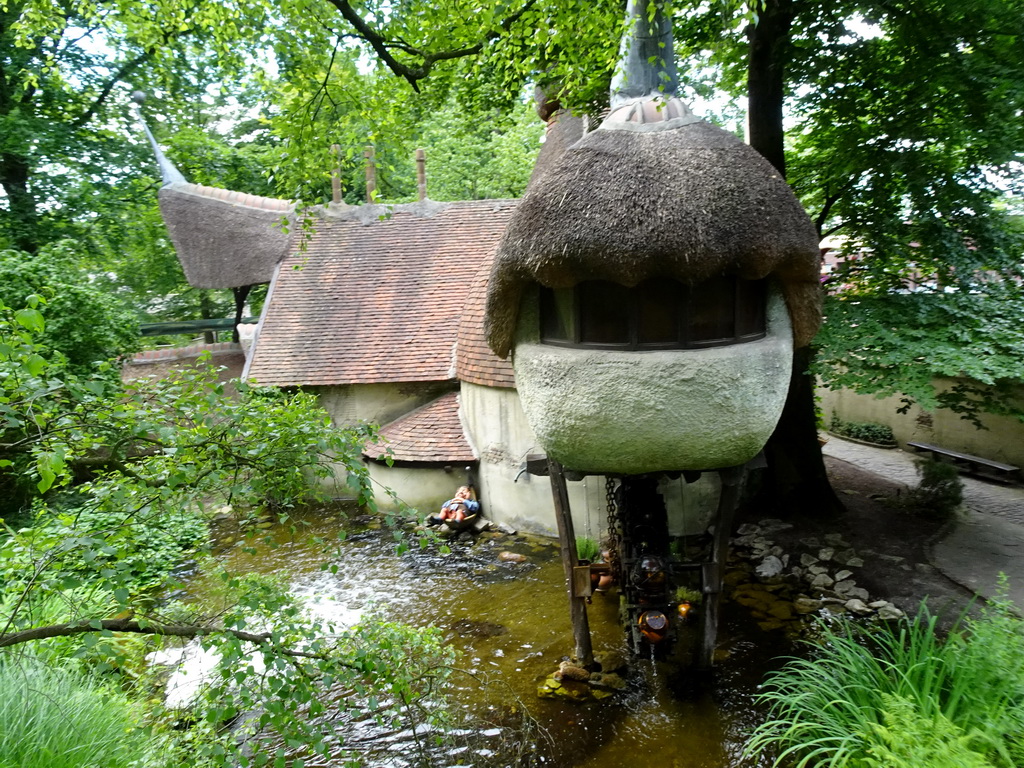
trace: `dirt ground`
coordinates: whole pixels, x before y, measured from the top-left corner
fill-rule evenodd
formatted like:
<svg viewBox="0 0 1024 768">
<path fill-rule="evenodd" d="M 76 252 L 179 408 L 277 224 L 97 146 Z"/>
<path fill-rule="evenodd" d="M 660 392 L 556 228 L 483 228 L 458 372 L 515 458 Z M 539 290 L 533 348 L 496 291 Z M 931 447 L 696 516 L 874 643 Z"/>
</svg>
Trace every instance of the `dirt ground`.
<svg viewBox="0 0 1024 768">
<path fill-rule="evenodd" d="M 953 619 L 971 603 L 973 594 L 941 573 L 930 562 L 930 544 L 943 534 L 946 521 L 907 510 L 901 503 L 900 486 L 838 459 L 826 457 L 826 465 L 834 488 L 845 507 L 845 513 L 829 517 L 796 517 L 785 519 L 794 527 L 772 533 L 771 539 L 797 560 L 802 552 L 814 553 L 816 547 L 807 540 L 823 540 L 827 534 L 839 534 L 864 561 L 864 566 L 855 569 L 857 585 L 868 590 L 873 599 L 888 600 L 908 614 L 915 614 L 922 601 L 926 600 L 930 611 Z M 759 522 L 756 513 L 750 509 L 743 511 L 736 524 Z"/>
</svg>

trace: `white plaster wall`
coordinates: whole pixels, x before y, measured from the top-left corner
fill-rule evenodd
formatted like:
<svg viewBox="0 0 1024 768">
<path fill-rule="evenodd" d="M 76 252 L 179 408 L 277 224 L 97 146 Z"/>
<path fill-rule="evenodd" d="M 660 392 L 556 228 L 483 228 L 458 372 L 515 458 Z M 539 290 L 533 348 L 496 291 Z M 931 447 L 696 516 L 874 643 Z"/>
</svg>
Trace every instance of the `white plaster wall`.
<svg viewBox="0 0 1024 768">
<path fill-rule="evenodd" d="M 383 426 L 414 409 L 427 403 L 451 389 L 451 384 L 425 383 L 379 384 L 356 384 L 324 387 L 319 389 L 320 402 L 330 415 L 334 423 L 340 426 L 353 424 L 362 421 Z"/>
<path fill-rule="evenodd" d="M 520 530 L 550 535 L 557 533 L 550 481 L 547 477 L 533 476 L 523 472 L 527 454 L 544 453 L 527 421 L 515 390 L 480 386 L 463 382 L 461 393 L 461 418 L 479 458 L 478 491 L 485 514 L 489 519 L 505 522 Z M 568 484 L 571 511 L 577 535 L 598 539 L 606 529 L 605 482 L 604 477 L 596 476 Z"/>
<path fill-rule="evenodd" d="M 842 420 L 856 422 L 873 422 L 890 426 L 898 442 L 904 447 L 907 441 L 924 442 L 1024 468 L 1024 424 L 1016 418 L 986 414 L 980 418 L 987 429 L 980 430 L 954 413 L 944 409 L 928 412 L 915 405 L 905 415 L 897 412 L 902 405 L 899 395 L 883 398 L 860 394 L 850 390 L 830 390 L 820 386 L 818 390 L 827 426 L 835 413 Z M 952 380 L 936 380 L 935 385 L 939 391 L 953 385 Z M 1024 387 L 1017 402 L 1024 403 Z"/>
<path fill-rule="evenodd" d="M 440 468 L 423 468 L 391 467 L 375 462 L 368 462 L 370 478 L 374 481 L 374 497 L 378 507 L 384 510 L 394 510 L 399 506 L 384 489 L 390 488 L 402 503 L 417 510 L 421 514 L 434 513 L 444 502 L 453 497 L 458 487 L 466 483 L 466 473 L 461 470 L 446 471 Z"/>
<path fill-rule="evenodd" d="M 525 296 L 514 355 L 515 375 L 524 410 L 541 446 L 566 466 L 585 471 L 637 474 L 669 470 L 716 468 L 743 464 L 757 454 L 773 431 L 785 401 L 792 364 L 792 329 L 784 301 L 777 290 L 769 294 L 766 337 L 759 341 L 709 349 L 629 352 L 558 347 L 539 343 L 537 292 Z"/>
</svg>

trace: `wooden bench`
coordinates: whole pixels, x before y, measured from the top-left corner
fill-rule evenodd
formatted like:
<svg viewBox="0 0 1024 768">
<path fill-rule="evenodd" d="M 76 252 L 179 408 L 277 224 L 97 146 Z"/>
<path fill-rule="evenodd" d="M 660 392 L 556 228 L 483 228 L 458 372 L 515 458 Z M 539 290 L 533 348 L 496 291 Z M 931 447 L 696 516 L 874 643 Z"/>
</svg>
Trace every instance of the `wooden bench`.
<svg viewBox="0 0 1024 768">
<path fill-rule="evenodd" d="M 1015 466 L 956 451 L 925 443 L 908 441 L 907 445 L 915 451 L 929 453 L 936 459 L 947 459 L 961 470 L 987 478 L 1005 482 L 1014 482 L 1019 479 L 1020 468 Z"/>
</svg>

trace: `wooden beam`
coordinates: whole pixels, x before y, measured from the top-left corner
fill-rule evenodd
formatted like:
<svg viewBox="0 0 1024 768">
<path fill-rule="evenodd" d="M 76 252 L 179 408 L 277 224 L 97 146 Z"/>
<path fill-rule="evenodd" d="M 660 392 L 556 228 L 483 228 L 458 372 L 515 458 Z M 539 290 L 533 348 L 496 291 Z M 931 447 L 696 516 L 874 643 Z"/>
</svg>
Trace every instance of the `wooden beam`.
<svg viewBox="0 0 1024 768">
<path fill-rule="evenodd" d="M 703 570 L 703 629 L 700 649 L 697 661 L 698 670 L 707 671 L 712 667 L 716 642 L 725 562 L 727 558 L 732 525 L 739 498 L 745 467 L 740 466 L 718 470 L 721 481 L 721 489 L 715 521 L 715 532 L 710 562 L 706 563 Z"/>
<path fill-rule="evenodd" d="M 575 597 L 573 588 L 575 572 L 579 564 L 576 552 L 574 527 L 572 522 L 565 476 L 562 465 L 549 457 L 547 461 L 551 484 L 562 559 L 570 608 L 570 616 L 574 640 L 574 661 L 585 668 L 593 663 L 593 653 L 585 597 Z"/>
</svg>

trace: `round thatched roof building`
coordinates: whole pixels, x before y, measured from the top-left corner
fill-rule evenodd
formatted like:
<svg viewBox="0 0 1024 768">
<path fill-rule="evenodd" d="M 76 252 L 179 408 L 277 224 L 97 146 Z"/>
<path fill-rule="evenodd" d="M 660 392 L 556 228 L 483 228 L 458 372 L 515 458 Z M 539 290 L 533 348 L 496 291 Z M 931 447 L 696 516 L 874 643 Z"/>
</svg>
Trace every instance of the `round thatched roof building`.
<svg viewBox="0 0 1024 768">
<path fill-rule="evenodd" d="M 671 92 L 674 82 L 670 25 L 659 10 L 651 21 L 644 0 L 632 0 L 633 32 L 623 45 L 623 66 L 615 84 L 610 113 L 598 129 L 585 134 L 532 180 L 503 235 L 489 281 L 485 323 L 488 345 L 502 359 L 512 354 L 517 388 L 530 425 L 548 454 L 570 468 L 587 472 L 625 474 L 738 466 L 754 457 L 774 430 L 786 399 L 794 346 L 808 345 L 820 322 L 819 250 L 816 229 L 779 173 L 755 151 L 728 132 L 700 120 Z"/>
<path fill-rule="evenodd" d="M 733 135 L 694 116 L 680 99 L 654 97 L 627 102 L 612 111 L 599 129 L 586 134 L 531 184 L 505 232 L 491 276 L 486 317 L 487 340 L 495 353 L 504 358 L 511 352 L 524 288 L 534 283 L 551 288 L 570 287 L 587 280 L 607 280 L 631 287 L 651 278 L 672 278 L 693 285 L 720 274 L 732 274 L 748 279 L 777 278 L 792 320 L 795 346 L 807 345 L 819 327 L 821 310 L 818 236 L 814 226 L 786 182 L 764 158 Z"/>
</svg>

